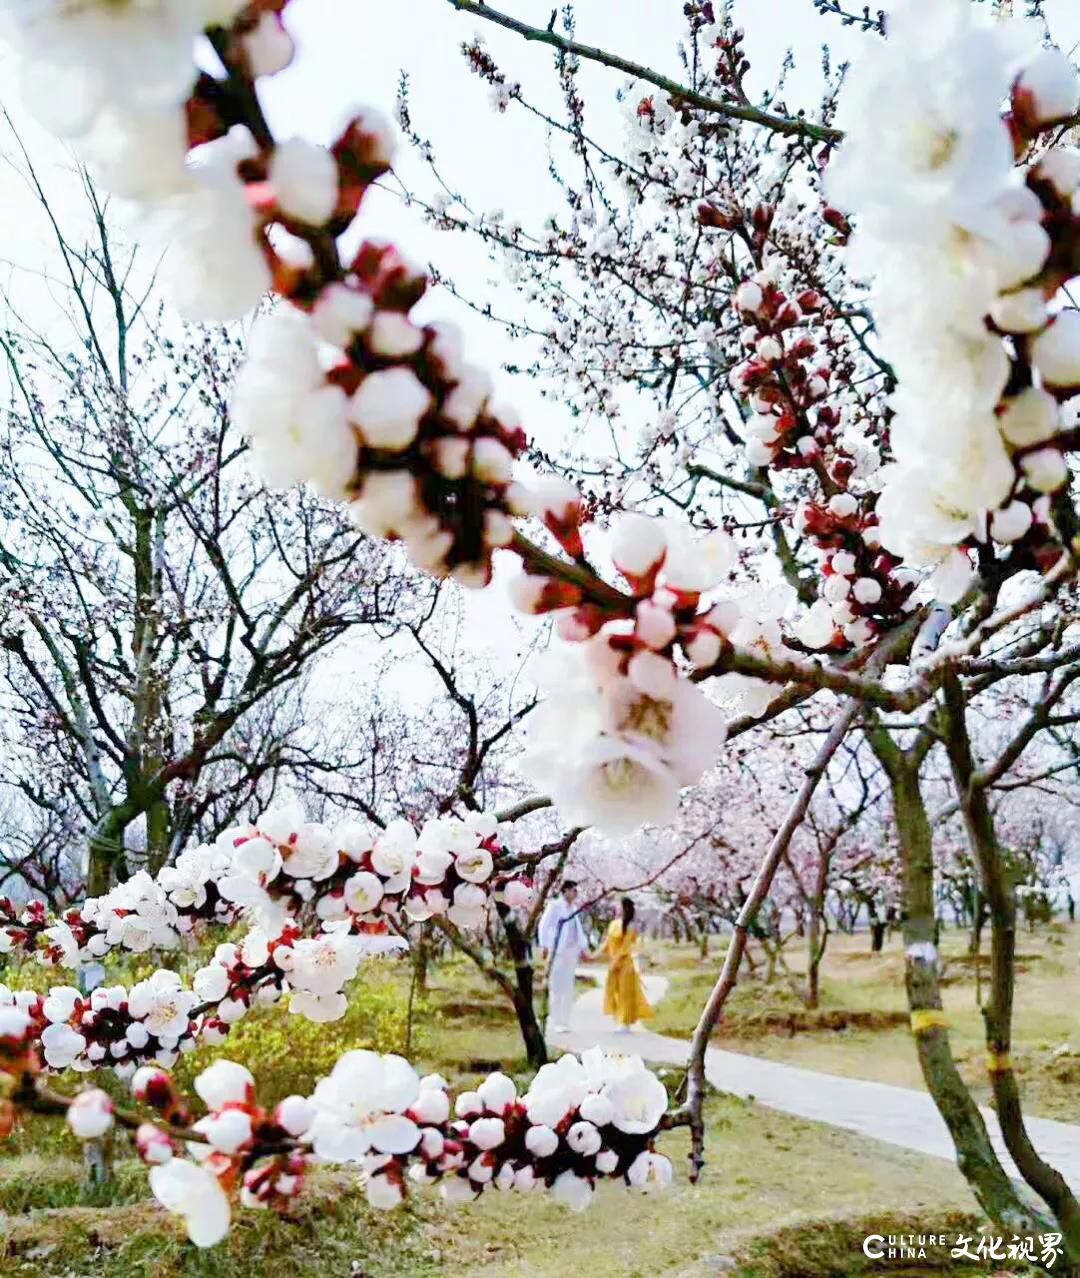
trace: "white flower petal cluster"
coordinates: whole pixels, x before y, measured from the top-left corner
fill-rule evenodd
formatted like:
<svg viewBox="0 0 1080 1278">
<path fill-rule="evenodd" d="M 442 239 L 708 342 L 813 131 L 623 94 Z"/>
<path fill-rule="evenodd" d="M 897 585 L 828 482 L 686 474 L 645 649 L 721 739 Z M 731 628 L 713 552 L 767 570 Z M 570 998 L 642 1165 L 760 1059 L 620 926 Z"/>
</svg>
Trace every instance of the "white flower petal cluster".
<svg viewBox="0 0 1080 1278">
<path fill-rule="evenodd" d="M 142 113 L 170 109 L 178 114 L 197 76 L 193 43 L 208 25 L 228 23 L 244 8 L 245 0 L 81 0 L 14 0 L 5 6 L 6 29 L 21 53 L 21 83 L 24 99 L 49 129 L 65 137 L 81 137 L 91 130 L 104 111 L 119 113 L 134 123 Z"/>
<path fill-rule="evenodd" d="M 233 417 L 238 429 L 252 440 L 253 466 L 267 485 L 285 487 L 308 481 L 325 496 L 343 499 L 358 467 L 359 442 L 348 419 L 348 401 L 343 389 L 327 383 L 319 361 L 315 335 L 309 323 L 297 312 L 281 312 L 257 319 L 249 341 L 247 362 L 239 374 L 234 391 Z"/>
<path fill-rule="evenodd" d="M 339 1020 L 345 1013 L 348 1004 L 342 988 L 356 976 L 362 953 L 362 944 L 359 937 L 339 929 L 325 931 L 321 936 L 299 940 L 292 949 L 288 974 L 291 991 L 290 1011 L 318 1023 Z"/>
<path fill-rule="evenodd" d="M 601 1048 L 593 1048 L 578 1057 L 567 1055 L 541 1068 L 524 1098 L 524 1107 L 531 1123 L 549 1129 L 557 1129 L 576 1109 L 594 1126 L 613 1125 L 618 1131 L 632 1135 L 655 1133 L 669 1101 L 664 1086 L 638 1056 L 625 1057 L 608 1055 Z"/>
<path fill-rule="evenodd" d="M 351 1051 L 340 1058 L 330 1076 L 318 1082 L 312 1100 L 317 1112 L 308 1133 L 316 1156 L 328 1161 L 362 1163 L 372 1151 L 378 1154 L 407 1154 L 415 1149 L 420 1139 L 420 1129 L 407 1112 L 420 1093 L 420 1079 L 409 1062 L 397 1055 L 381 1055 L 368 1051 Z"/>
<path fill-rule="evenodd" d="M 845 86 L 838 118 L 847 131 L 844 143 L 828 171 L 828 193 L 838 205 L 858 211 L 865 233 L 874 239 L 918 245 L 947 239 L 953 226 L 979 235 L 990 210 L 1011 184 L 1013 162 L 1012 140 L 1000 109 L 1024 60 L 1026 27 L 985 16 L 967 0 L 901 0 L 890 15 L 887 41 L 861 51 Z"/>
<path fill-rule="evenodd" d="M 261 221 L 237 169 L 260 152 L 247 129 L 239 126 L 224 136 L 189 134 L 187 106 L 199 74 L 197 41 L 208 27 L 229 27 L 248 6 L 241 0 L 14 0 L 6 6 L 9 32 L 20 54 L 24 99 L 49 129 L 78 143 L 82 155 L 108 189 L 138 203 L 165 250 L 162 275 L 185 319 L 219 323 L 239 318 L 257 304 L 273 282 Z M 333 211 L 337 195 L 337 166 L 330 153 L 298 142 L 284 145 L 270 185 L 280 199 L 280 216 L 308 217 Z M 264 31 L 281 31 L 278 15 L 270 15 Z M 239 36 L 245 50 L 253 37 Z M 260 54 L 257 37 L 250 52 Z"/>
<path fill-rule="evenodd" d="M 335 827 L 307 821 L 302 805 L 291 801 L 264 814 L 251 826 L 224 831 L 215 845 L 228 864 L 217 885 L 228 902 L 247 910 L 268 936 L 276 936 L 304 902 L 314 902 L 315 913 L 328 924 L 354 919 L 361 924 L 377 924 L 401 909 L 412 922 L 444 914 L 459 927 L 478 928 L 484 924 L 496 885 L 497 822 L 490 813 L 468 813 L 464 818 L 434 817 L 418 830 L 401 818 L 376 833 L 352 821 Z M 369 937 L 369 952 L 377 948 Z"/>
<path fill-rule="evenodd" d="M 418 830 L 401 819 L 376 832 L 352 820 L 334 826 L 308 821 L 301 805 L 291 800 L 263 814 L 256 823 L 227 830 L 212 844 L 188 850 L 155 878 L 140 872 L 105 896 L 91 900 L 54 922 L 40 901 L 18 910 L 7 898 L 0 898 L 0 951 L 37 956 L 43 963 L 73 968 L 118 947 L 136 953 L 177 949 L 198 924 L 216 920 L 232 923 L 243 910 L 259 924 L 238 943 L 222 943 L 186 985 L 173 971 L 160 970 L 131 988 L 101 987 L 85 1000 L 74 987 L 57 987 L 41 1006 L 30 1000 L 41 1021 L 35 1035 L 48 1067 L 86 1072 L 107 1065 L 124 1077 L 150 1059 L 167 1067 L 198 1042 L 218 1044 L 253 1005 L 269 1006 L 288 994 L 290 1011 L 320 1023 L 340 1019 L 347 1007 L 345 990 L 364 958 L 399 952 L 408 944 L 391 924 L 443 915 L 460 928 L 482 928 L 494 898 L 522 903 L 529 895 L 510 891 L 519 881 L 497 873 L 499 824 L 490 814 L 435 818 Z"/>
<path fill-rule="evenodd" d="M 162 1122 L 144 1121 L 135 1132 L 135 1148 L 148 1168 L 152 1193 L 167 1210 L 183 1218 L 190 1240 L 199 1247 L 213 1247 L 229 1233 L 234 1193 L 243 1207 L 283 1209 L 300 1191 L 311 1162 L 348 1163 L 359 1168 L 370 1206 L 390 1210 L 404 1201 L 406 1178 L 420 1184 L 438 1182 L 443 1198 L 466 1203 L 487 1191 L 528 1193 L 548 1188 L 554 1201 L 577 1213 L 590 1206 L 598 1179 L 620 1179 L 629 1189 L 650 1193 L 665 1190 L 672 1178 L 671 1162 L 654 1151 L 654 1140 L 667 1105 L 666 1089 L 638 1058 L 613 1057 L 595 1048 L 580 1058 L 567 1056 L 541 1070 L 523 1097 L 510 1077 L 497 1071 L 452 1104 L 446 1080 L 435 1074 L 421 1078 L 405 1058 L 356 1049 L 342 1056 L 310 1097 L 289 1095 L 269 1112 L 258 1104 L 254 1077 L 245 1067 L 223 1058 L 198 1074 L 193 1087 L 208 1111 L 194 1122 L 171 1076 L 163 1069 L 146 1065 L 132 1074 L 131 1089 L 135 1103 L 157 1113 Z M 0 986 L 0 1044 L 9 1060 L 17 1060 L 41 1011 L 41 995 L 14 996 Z M 114 1102 L 104 1091 L 92 1088 L 75 1095 L 67 1107 L 67 1125 L 80 1140 L 99 1139 L 114 1123 Z M 53 1014 L 79 1009 L 77 995 L 56 989 L 45 998 Z"/>
<path fill-rule="evenodd" d="M 501 1073 L 492 1074 L 474 1091 L 460 1093 L 454 1105 L 455 1118 L 447 1123 L 451 1105 L 442 1079 L 421 1079 L 420 1091 L 409 1112 L 421 1126 L 416 1156 L 424 1161 L 410 1168 L 410 1177 L 421 1182 L 439 1180 L 441 1196 L 452 1202 L 467 1202 L 489 1190 L 527 1192 L 548 1187 L 555 1201 L 577 1213 L 592 1203 L 595 1181 L 603 1177 L 621 1177 L 629 1187 L 657 1189 L 670 1180 L 671 1168 L 666 1159 L 642 1163 L 642 1155 L 652 1156 L 652 1142 L 667 1107 L 667 1091 L 639 1058 L 612 1057 L 595 1048 L 579 1058 L 568 1055 L 540 1069 L 526 1094 L 519 1096 L 513 1080 Z"/>
<path fill-rule="evenodd" d="M 374 286 L 335 282 L 323 286 L 308 313 L 295 310 L 262 316 L 253 328 L 248 361 L 237 381 L 232 411 L 238 428 L 251 441 L 254 467 L 260 478 L 275 488 L 310 483 L 321 495 L 348 503 L 349 518 L 371 536 L 402 540 L 418 567 L 439 576 L 453 576 L 464 585 L 484 585 L 490 577 L 490 553 L 511 540 L 511 485 L 514 457 L 524 441 L 512 411 L 494 402 L 491 378 L 464 362 L 459 334 L 447 325 L 418 326 L 394 298 Z M 420 283 L 423 277 L 394 254 L 392 263 Z M 467 506 L 475 507 L 472 527 L 461 523 Z M 303 153 L 302 164 L 322 163 L 308 150 Z M 293 159 L 281 160 L 287 168 L 301 158 L 291 143 Z M 464 560 L 465 543 L 478 558 Z"/>
<path fill-rule="evenodd" d="M 707 666 L 717 659 L 721 642 L 707 611 L 697 613 L 699 602 L 725 579 L 735 561 L 731 541 L 723 532 L 696 538 L 676 523 L 629 514 L 613 527 L 611 559 L 638 595 L 634 620 L 609 622 L 594 634 L 569 607 L 560 615 L 559 633 L 568 641 L 537 663 L 538 679 L 547 697 L 529 721 L 529 746 L 520 766 L 531 782 L 551 794 L 563 818 L 573 824 L 593 825 L 608 834 L 626 833 L 646 823 L 662 824 L 674 818 L 682 788 L 694 784 L 715 760 L 726 738 L 726 717 L 699 687 L 680 673 L 672 654 L 677 639 L 695 665 Z M 543 608 L 544 580 L 527 576 L 519 579 L 515 600 L 526 612 Z"/>
<path fill-rule="evenodd" d="M 23 97 L 45 125 L 59 135 L 77 140 L 84 156 L 112 192 L 143 203 L 167 250 L 163 273 L 185 318 L 216 323 L 236 318 L 254 306 L 271 285 L 271 273 L 237 166 L 257 150 L 245 129 L 209 142 L 190 153 L 186 104 L 198 75 L 196 39 L 210 26 L 229 26 L 247 5 L 241 0 L 15 0 L 7 6 L 8 30 L 21 56 Z M 292 180 L 284 184 L 289 195 L 295 194 L 296 150 L 286 153 Z"/>
<path fill-rule="evenodd" d="M 198 147 L 193 153 L 180 183 L 151 209 L 151 222 L 166 249 L 162 271 L 170 296 L 185 319 L 203 323 L 222 323 L 238 319 L 254 308 L 273 285 L 265 244 L 236 166 L 259 153 L 248 130 L 239 126 L 223 137 Z"/>
<path fill-rule="evenodd" d="M 145 980 L 135 984 L 128 995 L 128 1008 L 133 1018 L 142 1022 L 147 1032 L 161 1040 L 166 1047 L 174 1045 L 188 1032 L 191 1012 L 196 1004 L 196 996 L 193 990 L 186 989 L 177 973 L 160 969 Z"/>
<path fill-rule="evenodd" d="M 550 795 L 565 822 L 593 826 L 610 835 L 626 833 L 645 823 L 662 824 L 675 818 L 681 789 L 696 782 L 722 749 L 726 733 L 726 718 L 698 686 L 679 676 L 657 695 L 642 691 L 628 676 L 599 670 L 591 655 L 611 650 L 602 634 L 586 644 L 557 649 L 540 670 L 545 699 L 529 720 L 529 749 L 519 765 L 532 783 Z"/>
<path fill-rule="evenodd" d="M 1052 251 L 1043 202 L 1015 162 L 1013 133 L 1002 109 L 1011 94 L 1017 127 L 1039 128 L 1080 93 L 1076 71 L 1058 51 L 1039 54 L 1036 24 L 995 18 L 966 0 L 904 0 L 890 17 L 888 38 L 862 57 L 844 91 L 840 115 L 848 133 L 825 178 L 828 197 L 856 215 L 857 227 L 849 252 L 850 270 L 873 279 L 874 314 L 882 346 L 898 377 L 890 434 L 895 461 L 880 472 L 880 543 L 912 565 L 938 568 L 930 586 L 943 602 L 957 602 L 975 574 L 964 545 L 992 539 L 1008 544 L 1025 535 L 1039 494 L 1060 487 L 1067 474 L 1062 464 L 1017 457 L 1023 426 L 1007 388 L 1016 378 L 1010 349 L 988 321 L 1006 333 L 1032 334 L 1033 375 L 1052 387 L 1080 380 L 1080 334 L 1073 336 L 1068 318 L 1047 327 L 1049 310 L 1038 279 Z M 1049 153 L 1045 173 L 1071 183 L 1073 166 Z M 1034 428 L 1046 439 L 1059 429 L 1056 405 L 1050 405 L 1049 418 Z"/>
<path fill-rule="evenodd" d="M 50 961 L 71 970 L 100 958 L 116 948 L 135 953 L 175 949 L 191 930 L 196 919 L 210 917 L 227 921 L 232 911 L 221 903 L 209 905 L 211 887 L 228 864 L 227 857 L 211 846 L 202 845 L 182 852 L 174 864 L 163 868 L 155 877 L 141 870 L 103 896 L 86 900 L 78 910 L 74 923 L 63 921 L 46 929 L 47 947 L 43 952 Z"/>
</svg>

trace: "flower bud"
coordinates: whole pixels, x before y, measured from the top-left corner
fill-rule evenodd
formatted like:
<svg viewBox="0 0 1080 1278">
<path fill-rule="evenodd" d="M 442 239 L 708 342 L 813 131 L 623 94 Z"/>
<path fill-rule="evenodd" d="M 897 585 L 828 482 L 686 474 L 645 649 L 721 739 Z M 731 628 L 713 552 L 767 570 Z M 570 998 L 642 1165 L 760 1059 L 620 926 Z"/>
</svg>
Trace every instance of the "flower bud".
<svg viewBox="0 0 1080 1278">
<path fill-rule="evenodd" d="M 1052 493 L 1058 490 L 1067 482 L 1069 473 L 1067 464 L 1063 455 L 1057 448 L 1045 448 L 1024 456 L 1021 461 L 1021 467 L 1029 485 L 1039 493 Z"/>
<path fill-rule="evenodd" d="M 246 1068 L 232 1061 L 218 1060 L 196 1077 L 194 1085 L 196 1091 L 210 1111 L 222 1110 L 227 1104 L 250 1104 L 254 1095 L 254 1078 Z"/>
<path fill-rule="evenodd" d="M 1060 414 L 1057 402 L 1049 393 L 1034 387 L 1029 387 L 1018 395 L 1006 401 L 999 417 L 999 429 L 1006 440 L 1017 447 L 1025 448 L 1045 441 L 1057 433 L 1060 426 Z"/>
<path fill-rule="evenodd" d="M 366 1198 L 369 1205 L 378 1210 L 392 1210 L 401 1204 L 404 1199 L 404 1188 L 398 1179 L 382 1174 L 376 1174 L 368 1179 L 365 1188 Z"/>
<path fill-rule="evenodd" d="M 112 1127 L 114 1108 L 111 1098 L 102 1089 L 90 1089 L 80 1093 L 73 1098 L 68 1108 L 66 1117 L 68 1125 L 74 1134 L 81 1140 L 97 1139 L 102 1136 Z"/>
<path fill-rule="evenodd" d="M 278 144 L 274 149 L 269 166 L 269 179 L 280 208 L 286 215 L 310 226 L 322 226 L 331 219 L 338 201 L 338 169 L 334 157 L 326 149 L 300 138 L 294 138 Z"/>
<path fill-rule="evenodd" d="M 1076 110 L 1080 94 L 1080 82 L 1075 68 L 1068 57 L 1057 47 L 1043 49 L 1023 71 L 1017 83 L 1016 96 L 1024 105 L 1025 113 L 1029 112 L 1035 124 L 1044 125 L 1070 117 Z"/>
<path fill-rule="evenodd" d="M 592 1156 L 600 1150 L 602 1142 L 599 1132 L 592 1122 L 580 1121 L 571 1126 L 567 1133 L 567 1143 L 574 1152 L 584 1156 Z"/>
<path fill-rule="evenodd" d="M 1014 501 L 1008 506 L 993 513 L 990 524 L 990 531 L 994 540 L 1000 543 L 1008 544 L 1020 540 L 1027 532 L 1032 525 L 1033 519 L 1031 508 L 1026 503 Z"/>
<path fill-rule="evenodd" d="M 1038 332 L 1047 322 L 1047 305 L 1042 291 L 1037 288 L 1027 288 L 1004 294 L 995 299 L 990 312 L 992 320 L 1003 332 L 1021 334 Z"/>
<path fill-rule="evenodd" d="M 169 1161 L 174 1153 L 172 1141 L 168 1135 L 151 1123 L 143 1123 L 137 1129 L 135 1135 L 136 1149 L 142 1161 L 149 1165 L 159 1165 Z"/>
<path fill-rule="evenodd" d="M 1080 311 L 1069 309 L 1059 313 L 1050 325 L 1031 342 L 1031 359 L 1045 384 L 1053 388 L 1066 388 L 1080 385 Z"/>
<path fill-rule="evenodd" d="M 485 1151 L 495 1149 L 505 1141 L 505 1127 L 501 1118 L 488 1117 L 479 1118 L 472 1122 L 469 1129 L 469 1139 L 476 1148 Z"/>
<path fill-rule="evenodd" d="M 639 514 L 625 514 L 613 522 L 612 557 L 620 571 L 632 577 L 642 577 L 657 568 L 666 553 L 666 540 L 662 524 L 656 520 Z"/>
<path fill-rule="evenodd" d="M 746 281 L 737 290 L 735 300 L 739 309 L 745 313 L 752 314 L 759 312 L 763 304 L 764 296 L 761 287 L 752 281 Z"/>
<path fill-rule="evenodd" d="M 172 1079 L 166 1071 L 156 1066 L 143 1066 L 138 1069 L 132 1079 L 132 1092 L 134 1099 L 138 1102 L 160 1110 L 167 1108 L 174 1102 L 176 1095 Z"/>
<path fill-rule="evenodd" d="M 477 1093 L 488 1111 L 498 1115 L 504 1114 L 507 1108 L 517 1100 L 517 1089 L 512 1079 L 502 1072 L 496 1072 L 489 1075 L 477 1089 Z"/>
<path fill-rule="evenodd" d="M 306 1132 L 314 1120 L 316 1112 L 315 1107 L 309 1099 L 298 1095 L 290 1095 L 278 1103 L 273 1114 L 274 1122 L 292 1136 L 299 1137 Z"/>
<path fill-rule="evenodd" d="M 529 1128 L 525 1136 L 525 1143 L 528 1150 L 537 1158 L 545 1158 L 554 1154 L 559 1145 L 559 1137 L 552 1128 L 542 1125 L 536 1125 Z"/>
<path fill-rule="evenodd" d="M 450 1101 L 445 1091 L 436 1087 L 421 1090 L 408 1111 L 415 1121 L 424 1124 L 440 1124 L 448 1121 L 450 1110 Z"/>
<path fill-rule="evenodd" d="M 482 1114 L 484 1109 L 483 1101 L 476 1091 L 467 1091 L 459 1094 L 456 1100 L 454 1109 L 457 1117 L 466 1119 L 476 1117 Z"/>
</svg>

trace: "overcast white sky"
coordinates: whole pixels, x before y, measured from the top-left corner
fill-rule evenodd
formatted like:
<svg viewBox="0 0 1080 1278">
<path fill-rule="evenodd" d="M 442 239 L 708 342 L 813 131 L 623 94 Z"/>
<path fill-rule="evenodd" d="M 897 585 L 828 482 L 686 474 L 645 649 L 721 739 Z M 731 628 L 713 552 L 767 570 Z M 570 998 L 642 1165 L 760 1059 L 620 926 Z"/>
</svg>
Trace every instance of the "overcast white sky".
<svg viewBox="0 0 1080 1278">
<path fill-rule="evenodd" d="M 445 0 L 293 0 L 287 18 L 299 44 L 295 66 L 264 86 L 264 98 L 280 133 L 291 129 L 317 140 L 329 140 L 354 107 L 363 103 L 392 113 L 400 72 L 409 74 L 414 124 L 432 141 L 447 178 L 465 192 L 474 208 L 499 209 L 527 225 L 539 225 L 560 200 L 547 175 L 546 141 L 542 127 L 517 110 L 500 117 L 490 108 L 488 88 L 468 72 L 457 47 L 479 29 L 508 78 L 522 82 L 531 98 L 548 103 L 560 114 L 551 51 L 456 10 Z M 869 39 L 815 13 L 810 0 L 736 0 L 736 15 L 748 34 L 746 47 L 760 85 L 770 83 L 790 47 L 801 67 L 790 83 L 789 102 L 813 110 L 818 85 L 821 44 L 828 39 L 836 63 L 853 54 Z M 676 47 L 684 28 L 681 0 L 577 0 L 577 37 L 679 77 Z M 433 232 L 395 197 L 385 193 L 364 206 L 363 231 L 391 238 L 420 260 L 436 262 L 443 271 L 473 285 L 471 294 L 483 294 L 493 268 L 468 240 Z M 49 260 L 47 229 L 18 182 L 6 176 L 0 208 L 0 274 L 38 321 L 47 323 L 51 304 L 34 277 Z M 501 333 L 439 291 L 426 302 L 427 314 L 455 318 L 467 332 L 472 355 L 493 369 L 511 353 Z M 5 101 L 38 162 L 62 193 L 71 159 L 28 120 L 19 108 L 10 59 L 0 59 Z M 618 144 L 621 125 L 614 97 L 624 77 L 588 64 L 581 75 L 592 129 Z M 529 431 L 542 438 L 546 428 L 558 431 L 558 406 L 541 400 L 532 385 L 521 380 L 502 388 L 519 404 Z M 474 636 L 506 635 L 504 601 L 474 596 L 468 605 L 469 633 Z M 1068 48 L 1080 39 L 1080 13 L 1074 0 L 1047 0 L 1055 37 Z M 546 25 L 554 0 L 498 0 L 496 7 L 537 25 Z M 427 189 L 424 168 L 404 149 L 398 166 L 406 183 Z"/>
</svg>

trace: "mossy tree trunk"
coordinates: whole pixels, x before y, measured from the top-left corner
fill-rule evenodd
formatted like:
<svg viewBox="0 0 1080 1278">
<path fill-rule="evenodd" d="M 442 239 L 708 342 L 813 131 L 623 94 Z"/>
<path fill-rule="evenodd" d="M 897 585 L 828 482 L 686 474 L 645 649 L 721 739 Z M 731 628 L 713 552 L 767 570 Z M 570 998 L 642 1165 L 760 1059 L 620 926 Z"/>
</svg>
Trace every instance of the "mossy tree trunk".
<svg viewBox="0 0 1080 1278">
<path fill-rule="evenodd" d="M 978 865 L 982 893 L 987 903 L 991 929 L 990 992 L 983 1011 L 989 1073 L 1000 1126 L 1007 1147 L 1025 1181 L 1049 1205 L 1063 1233 L 1069 1259 L 1080 1268 L 1080 1205 L 1061 1174 L 1041 1158 L 1031 1141 L 1024 1120 L 1018 1084 L 1011 1057 L 1011 1040 L 1014 1000 L 1017 915 L 1015 891 L 997 835 L 985 785 L 981 785 L 967 730 L 963 692 L 955 677 L 945 684 L 947 715 L 946 746 L 969 841 Z"/>
<path fill-rule="evenodd" d="M 906 953 L 906 987 L 918 1057 L 925 1083 L 954 1141 L 958 1165 L 986 1214 L 1001 1228 L 1023 1238 L 1061 1232 L 1066 1253 L 1065 1274 L 1080 1275 L 1080 1236 L 1077 1231 L 1076 1202 L 1060 1175 L 1041 1160 L 1026 1135 L 1012 1068 L 996 1068 L 1008 1060 L 1015 951 L 1015 908 L 1009 906 L 1001 857 L 989 878 L 984 878 L 994 936 L 993 978 L 995 986 L 987 1012 L 988 1045 L 995 1067 L 991 1073 L 1003 1136 L 1021 1174 L 1052 1211 L 1049 1217 L 1024 1199 L 996 1156 L 982 1115 L 953 1058 L 941 997 L 936 936 L 932 834 L 920 781 L 920 768 L 940 723 L 905 752 L 875 723 L 867 735 L 889 778 L 902 864 L 903 933 Z M 971 783 L 960 789 L 969 835 L 979 861 L 996 845 L 985 795 L 973 802 Z M 956 779 L 971 771 L 970 753 L 962 759 L 963 746 L 950 737 L 948 745 Z"/>
<path fill-rule="evenodd" d="M 918 775 L 929 743 L 924 739 L 909 751 L 903 751 L 880 725 L 872 725 L 867 735 L 889 779 L 902 865 L 902 920 L 906 955 L 905 982 L 919 1062 L 926 1086 L 948 1128 L 956 1149 L 958 1165 L 986 1214 L 1003 1228 L 1023 1237 L 1051 1231 L 1048 1221 L 1032 1209 L 1020 1196 L 993 1149 L 985 1121 L 953 1058 L 941 997 L 935 935 L 934 871 L 931 828 Z"/>
</svg>

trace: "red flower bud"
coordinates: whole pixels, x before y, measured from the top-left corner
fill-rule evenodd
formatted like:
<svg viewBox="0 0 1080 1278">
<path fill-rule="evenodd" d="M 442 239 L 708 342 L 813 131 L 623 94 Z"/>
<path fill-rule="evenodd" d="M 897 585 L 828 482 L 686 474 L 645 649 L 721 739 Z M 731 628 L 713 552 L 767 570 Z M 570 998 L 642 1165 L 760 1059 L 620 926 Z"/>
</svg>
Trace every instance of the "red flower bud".
<svg viewBox="0 0 1080 1278">
<path fill-rule="evenodd" d="M 406 312 L 420 300 L 426 290 L 427 284 L 426 276 L 414 267 L 391 245 L 364 241 L 350 267 L 377 305 L 381 308 Z"/>
</svg>

